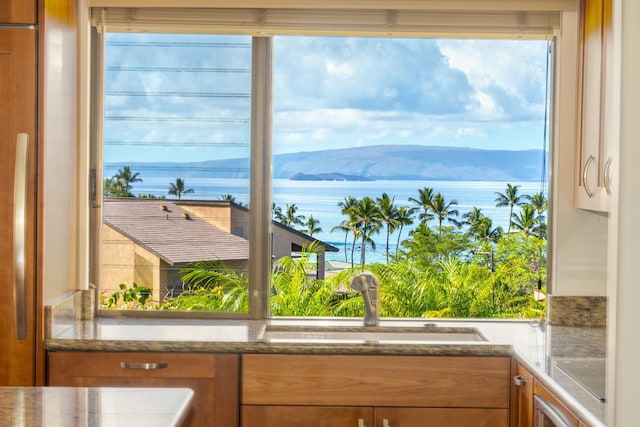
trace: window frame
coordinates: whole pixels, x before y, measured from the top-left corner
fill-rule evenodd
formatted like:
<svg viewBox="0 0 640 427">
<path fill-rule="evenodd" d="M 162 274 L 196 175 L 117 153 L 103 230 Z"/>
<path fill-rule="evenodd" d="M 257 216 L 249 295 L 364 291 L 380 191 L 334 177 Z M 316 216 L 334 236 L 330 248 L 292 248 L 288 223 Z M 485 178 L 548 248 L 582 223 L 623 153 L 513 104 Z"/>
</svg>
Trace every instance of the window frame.
<svg viewBox="0 0 640 427">
<path fill-rule="evenodd" d="M 130 310 L 100 310 L 97 297 L 96 301 L 98 315 L 107 317 L 114 316 L 145 317 L 184 317 L 270 319 L 269 300 L 271 265 L 271 251 L 272 231 L 271 210 L 272 190 L 271 181 L 273 109 L 273 36 L 259 29 L 257 34 L 252 34 L 252 63 L 250 191 L 251 208 L 249 212 L 250 242 L 249 269 L 249 313 L 201 312 L 169 312 Z M 111 28 L 94 19 L 90 37 L 90 113 L 88 118 L 90 140 L 87 178 L 90 190 L 86 202 L 89 207 L 89 249 L 87 257 L 89 283 L 100 286 L 99 268 L 93 267 L 100 265 L 99 237 L 102 224 L 101 202 L 102 198 L 102 174 L 103 112 L 105 32 Z M 573 102 L 559 97 L 558 87 L 571 81 L 565 76 L 577 67 L 571 60 L 577 48 L 572 45 L 572 37 L 562 38 L 563 31 L 577 34 L 577 13 L 564 3 L 558 6 L 560 17 L 560 28 L 545 37 L 529 35 L 527 38 L 552 39 L 554 48 L 550 95 L 550 171 L 558 167 L 554 162 L 554 142 L 562 138 L 557 124 L 559 113 L 567 116 L 566 105 L 572 106 Z M 554 175 L 550 174 L 549 186 L 548 233 L 548 287 L 553 289 L 553 194 L 555 190 Z M 297 30 L 291 33 L 274 31 L 273 34 L 320 35 L 352 35 L 342 27 L 331 31 L 314 29 L 310 31 Z M 400 37 L 419 37 L 434 38 L 434 33 L 423 30 L 394 36 Z M 256 32 L 255 28 L 246 29 L 236 25 L 234 33 L 227 25 L 225 33 L 245 34 Z M 365 31 L 366 35 L 387 37 L 392 34 L 388 29 L 382 34 L 379 29 Z M 516 39 L 524 35 L 511 33 L 511 37 L 499 37 L 506 39 Z M 467 38 L 470 32 L 464 29 L 458 36 Z M 214 27 L 211 33 L 221 33 L 220 28 Z M 495 33 L 485 33 L 486 37 L 495 38 Z M 160 24 L 158 32 L 163 32 Z M 94 17 L 98 14 L 94 8 Z"/>
</svg>

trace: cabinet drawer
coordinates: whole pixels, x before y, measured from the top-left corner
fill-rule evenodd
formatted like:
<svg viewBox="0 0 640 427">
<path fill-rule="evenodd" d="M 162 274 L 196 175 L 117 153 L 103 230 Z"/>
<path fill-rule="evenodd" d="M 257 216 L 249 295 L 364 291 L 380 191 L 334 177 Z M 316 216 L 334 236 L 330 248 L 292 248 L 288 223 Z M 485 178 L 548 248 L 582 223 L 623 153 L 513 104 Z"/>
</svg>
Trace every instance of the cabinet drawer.
<svg viewBox="0 0 640 427">
<path fill-rule="evenodd" d="M 121 377 L 136 378 L 150 376 L 157 378 L 187 378 L 214 379 L 216 375 L 216 355 L 208 354 L 149 353 L 74 352 L 51 352 L 49 356 L 49 366 L 55 366 L 55 370 L 50 370 L 49 375 L 50 381 L 71 376 L 82 377 Z"/>
<path fill-rule="evenodd" d="M 450 407 L 509 408 L 510 358 L 501 357 L 378 356 L 319 355 L 242 355 L 242 404 L 265 405 L 392 406 L 419 407 Z"/>
<path fill-rule="evenodd" d="M 433 427 L 447 427 L 451 426 L 460 427 L 509 427 L 509 414 L 508 409 L 454 408 L 375 408 L 375 427 L 397 426 L 408 427 L 423 427 L 427 425 Z"/>
<path fill-rule="evenodd" d="M 327 407 L 305 406 L 242 406 L 242 427 L 306 427 L 311 426 L 316 427 L 357 426 L 373 426 L 374 412 L 372 407 Z"/>
</svg>

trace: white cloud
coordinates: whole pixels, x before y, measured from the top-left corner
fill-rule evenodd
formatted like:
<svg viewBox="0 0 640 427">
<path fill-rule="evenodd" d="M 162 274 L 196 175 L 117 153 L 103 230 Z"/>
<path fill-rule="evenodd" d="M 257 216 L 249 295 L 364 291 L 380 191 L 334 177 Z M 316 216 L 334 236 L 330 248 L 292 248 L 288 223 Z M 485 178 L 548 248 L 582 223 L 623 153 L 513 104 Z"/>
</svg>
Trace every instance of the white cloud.
<svg viewBox="0 0 640 427">
<path fill-rule="evenodd" d="M 341 64 L 334 61 L 327 61 L 325 67 L 327 71 L 330 76 L 349 77 L 353 75 L 353 71 L 350 65 L 345 63 Z"/>
<path fill-rule="evenodd" d="M 463 72 L 474 89 L 481 108 L 486 108 L 488 103 L 501 107 L 495 111 L 501 114 L 504 119 L 509 120 L 514 116 L 523 115 L 540 115 L 544 107 L 544 84 L 547 64 L 546 57 L 547 41 L 513 40 L 439 40 L 438 45 L 450 66 Z"/>
</svg>

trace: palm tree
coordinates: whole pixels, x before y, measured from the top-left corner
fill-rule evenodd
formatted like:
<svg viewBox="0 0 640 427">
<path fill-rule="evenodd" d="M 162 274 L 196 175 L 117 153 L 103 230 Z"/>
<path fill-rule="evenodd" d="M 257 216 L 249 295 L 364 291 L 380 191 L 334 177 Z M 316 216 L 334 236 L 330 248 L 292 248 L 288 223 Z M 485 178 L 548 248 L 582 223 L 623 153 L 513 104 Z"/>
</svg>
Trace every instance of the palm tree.
<svg viewBox="0 0 640 427">
<path fill-rule="evenodd" d="M 307 227 L 305 231 L 309 236 L 313 236 L 313 234 L 322 232 L 322 228 L 318 226 L 318 225 L 320 221 L 315 219 L 312 214 L 304 225 Z"/>
<path fill-rule="evenodd" d="M 525 195 L 518 195 L 518 185 L 512 185 L 508 183 L 505 193 L 496 192 L 496 207 L 509 206 L 510 210 L 509 217 L 510 219 L 507 233 L 510 233 L 511 226 L 512 224 L 511 219 L 513 216 L 513 210 L 514 206 L 520 206 L 524 204 L 529 197 Z"/>
<path fill-rule="evenodd" d="M 397 220 L 398 233 L 396 249 L 396 256 L 397 254 L 400 243 L 402 231 L 405 225 L 409 225 L 413 224 L 413 215 L 417 208 L 414 207 L 400 206 L 396 220 Z"/>
<path fill-rule="evenodd" d="M 458 216 L 459 211 L 451 207 L 458 204 L 456 200 L 452 200 L 447 203 L 444 197 L 441 193 L 437 193 L 433 198 L 430 208 L 434 215 L 438 220 L 438 227 L 440 234 L 442 230 L 442 223 L 445 218 L 450 222 L 454 223 L 457 226 L 461 225 L 458 221 L 450 217 L 454 216 Z"/>
<path fill-rule="evenodd" d="M 175 182 L 176 183 L 170 183 L 169 189 L 168 192 L 169 195 L 174 195 L 179 199 L 181 199 L 181 195 L 184 194 L 194 193 L 194 190 L 190 188 L 189 189 L 185 189 L 185 183 L 183 179 L 179 178 L 177 178 Z"/>
<path fill-rule="evenodd" d="M 538 192 L 529 197 L 529 204 L 533 206 L 536 211 L 538 215 L 543 215 L 541 214 L 548 209 L 548 203 L 546 197 L 543 192 Z"/>
<path fill-rule="evenodd" d="M 536 221 L 538 233 L 538 238 L 543 239 L 546 235 L 546 219 L 543 213 L 548 209 L 548 203 L 546 198 L 543 192 L 539 192 L 532 195 L 529 199 L 529 204 L 533 207 L 537 214 L 535 219 Z"/>
<path fill-rule="evenodd" d="M 288 205 L 290 204 L 285 204 L 285 211 L 283 212 L 281 208 L 277 207 L 273 203 L 273 211 L 276 218 L 279 222 L 289 227 L 293 228 L 294 225 L 304 225 L 305 216 L 296 214 L 298 207 L 294 204 Z"/>
<path fill-rule="evenodd" d="M 481 235 L 483 228 L 483 224 L 488 217 L 482 213 L 480 208 L 474 207 L 472 210 L 462 215 L 463 220 L 463 224 L 469 225 L 468 234 L 472 236 L 476 242 L 482 239 Z"/>
<path fill-rule="evenodd" d="M 103 184 L 103 192 L 105 197 L 127 197 L 122 188 L 120 184 L 115 177 L 105 178 Z"/>
<path fill-rule="evenodd" d="M 399 214 L 399 208 L 394 204 L 395 196 L 391 198 L 387 193 L 383 193 L 381 197 L 377 199 L 379 213 L 381 221 L 386 225 L 386 262 L 388 265 L 389 257 L 389 242 L 390 234 L 394 232 L 396 228 L 399 224 L 397 218 Z"/>
<path fill-rule="evenodd" d="M 520 231 L 529 236 L 535 236 L 538 231 L 538 227 L 536 219 L 536 213 L 535 209 L 532 205 L 526 204 L 521 206 L 521 211 L 517 214 L 513 214 L 511 224 Z"/>
<path fill-rule="evenodd" d="M 354 246 L 352 246 L 352 269 L 353 267 L 353 251 L 355 244 L 356 237 L 354 231 L 356 229 L 349 223 L 353 222 L 349 220 L 345 220 L 339 225 L 331 229 L 331 231 L 345 231 L 344 249 L 345 247 L 345 262 L 348 262 L 346 249 L 347 247 L 347 239 L 350 232 L 354 233 Z M 338 203 L 338 205 L 341 209 L 341 214 L 347 215 L 351 218 L 350 212 L 353 206 L 355 206 L 357 202 L 356 198 L 352 196 L 347 196 L 349 197 L 345 197 L 343 201 Z"/>
<path fill-rule="evenodd" d="M 364 266 L 365 262 L 365 248 L 368 243 L 375 251 L 375 243 L 371 237 L 373 234 L 378 233 L 382 225 L 379 212 L 375 202 L 371 197 L 363 197 L 352 209 L 354 219 L 358 227 L 358 235 L 361 240 L 361 265 Z"/>
<path fill-rule="evenodd" d="M 345 232 L 345 262 L 348 262 L 348 260 L 346 248 L 347 248 L 346 243 L 348 234 L 351 233 L 354 235 L 351 250 L 351 268 L 355 267 L 354 266 L 354 254 L 355 246 L 358 235 L 358 231 L 357 224 L 351 215 L 350 215 L 348 219 L 344 220 L 337 226 L 333 227 L 331 231 L 341 231 Z"/>
<path fill-rule="evenodd" d="M 426 224 L 429 220 L 435 218 L 429 212 L 431 209 L 433 202 L 434 193 L 434 189 L 430 187 L 426 187 L 418 190 L 419 196 L 416 198 L 410 197 L 408 200 L 415 203 L 418 207 L 422 209 L 422 212 L 419 216 L 421 223 Z"/>
<path fill-rule="evenodd" d="M 282 223 L 283 222 L 285 218 L 282 212 L 282 208 L 279 206 L 277 206 L 275 202 L 272 202 L 272 218 L 274 218 L 280 222 Z"/>
<path fill-rule="evenodd" d="M 143 180 L 139 177 L 139 173 L 132 173 L 130 166 L 125 166 L 117 172 L 114 176 L 115 181 L 116 181 L 121 189 L 124 196 L 127 197 L 133 197 L 131 191 L 133 187 L 132 183 L 139 182 L 143 182 Z"/>
</svg>

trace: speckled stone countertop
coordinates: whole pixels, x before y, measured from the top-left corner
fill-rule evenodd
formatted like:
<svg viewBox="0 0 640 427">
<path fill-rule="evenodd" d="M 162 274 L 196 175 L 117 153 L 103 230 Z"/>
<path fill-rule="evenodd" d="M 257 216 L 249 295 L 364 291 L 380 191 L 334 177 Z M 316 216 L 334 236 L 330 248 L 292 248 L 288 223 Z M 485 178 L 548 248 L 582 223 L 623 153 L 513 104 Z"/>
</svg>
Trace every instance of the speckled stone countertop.
<svg viewBox="0 0 640 427">
<path fill-rule="evenodd" d="M 335 354 L 420 355 L 466 356 L 513 356 L 519 360 L 577 416 L 588 426 L 603 427 L 605 403 L 566 368 L 578 363 L 586 368 L 593 381 L 604 384 L 604 367 L 606 340 L 606 328 L 585 328 L 548 325 L 538 321 L 490 320 L 459 320 L 433 321 L 424 319 L 382 320 L 380 328 L 423 328 L 442 330 L 449 328 L 475 328 L 486 341 L 457 340 L 449 338 L 441 340 L 434 339 L 429 342 L 389 340 L 385 341 L 349 339 L 327 339 L 323 337 L 299 335 L 296 339 L 275 338 L 269 339 L 264 338 L 265 328 L 301 327 L 361 328 L 362 319 L 277 319 L 266 321 L 178 319 L 135 319 L 97 318 L 93 320 L 81 321 L 64 329 L 58 328 L 45 342 L 48 351 L 110 351 L 252 353 Z"/>
<path fill-rule="evenodd" d="M 1 426 L 60 427 L 76 426 L 81 427 L 120 427 L 125 425 L 136 426 L 172 427 L 181 425 L 187 413 L 193 394 L 192 390 L 184 388 L 108 388 L 56 387 L 0 387 L 0 422 Z"/>
</svg>

